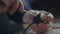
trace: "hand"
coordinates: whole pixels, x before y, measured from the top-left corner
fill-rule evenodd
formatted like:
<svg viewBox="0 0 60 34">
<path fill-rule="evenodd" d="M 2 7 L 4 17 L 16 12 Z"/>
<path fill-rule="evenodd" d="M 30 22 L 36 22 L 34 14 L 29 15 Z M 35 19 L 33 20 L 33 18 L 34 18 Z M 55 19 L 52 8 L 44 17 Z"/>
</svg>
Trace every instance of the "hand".
<svg viewBox="0 0 60 34">
<path fill-rule="evenodd" d="M 45 24 L 41 23 L 39 24 L 33 24 L 31 27 L 34 31 L 39 32 L 47 32 L 47 31 L 49 27 Z"/>
<path fill-rule="evenodd" d="M 52 17 L 45 15 L 43 16 L 43 20 L 42 20 L 43 22 L 48 24 L 49 22 L 52 22 L 53 21 Z M 48 22 L 48 23 L 47 22 Z"/>
<path fill-rule="evenodd" d="M 17 0 L 15 1 L 13 2 L 15 3 L 11 3 L 13 4 L 9 6 L 11 7 L 8 7 L 7 11 L 10 15 L 14 14 L 16 11 L 18 7 L 19 3 L 19 1 Z M 8 11 L 9 11 L 10 12 L 8 12 Z"/>
</svg>

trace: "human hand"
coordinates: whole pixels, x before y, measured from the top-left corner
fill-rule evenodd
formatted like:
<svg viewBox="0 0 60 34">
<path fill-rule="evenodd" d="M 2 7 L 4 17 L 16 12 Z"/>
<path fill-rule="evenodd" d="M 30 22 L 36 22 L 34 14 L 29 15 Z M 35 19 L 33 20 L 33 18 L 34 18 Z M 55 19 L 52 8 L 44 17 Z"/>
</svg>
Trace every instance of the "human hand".
<svg viewBox="0 0 60 34">
<path fill-rule="evenodd" d="M 48 24 L 39 23 L 41 24 L 33 24 L 31 27 L 32 29 L 38 33 L 39 32 L 47 32 L 49 27 L 49 26 L 46 25 Z"/>
</svg>

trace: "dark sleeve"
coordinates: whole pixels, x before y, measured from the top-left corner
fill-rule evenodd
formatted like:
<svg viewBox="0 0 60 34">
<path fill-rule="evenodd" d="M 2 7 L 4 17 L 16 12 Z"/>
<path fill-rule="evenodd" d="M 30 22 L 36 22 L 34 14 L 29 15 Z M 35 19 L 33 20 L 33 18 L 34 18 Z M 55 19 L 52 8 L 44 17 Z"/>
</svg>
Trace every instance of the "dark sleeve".
<svg viewBox="0 0 60 34">
<path fill-rule="evenodd" d="M 15 24 L 11 24 L 9 28 L 9 30 L 10 30 L 15 33 L 15 32 L 19 32 L 23 31 L 23 28 L 21 23 L 13 23 Z"/>
<path fill-rule="evenodd" d="M 7 15 L 5 14 L 7 13 L 2 13 L 4 14 L 0 14 L 0 34 L 7 34 L 9 25 L 10 23 Z"/>
<path fill-rule="evenodd" d="M 11 16 L 8 12 L 7 14 L 10 20 L 12 20 L 16 22 L 17 23 L 23 23 L 23 21 L 22 21 L 24 13 L 19 12 L 21 11 L 17 11 L 12 15 Z"/>
<path fill-rule="evenodd" d="M 22 30 L 22 24 L 13 23 L 15 24 L 10 23 L 10 21 L 6 13 L 2 14 L 0 14 L 0 34 L 14 34 L 14 33 Z"/>
</svg>

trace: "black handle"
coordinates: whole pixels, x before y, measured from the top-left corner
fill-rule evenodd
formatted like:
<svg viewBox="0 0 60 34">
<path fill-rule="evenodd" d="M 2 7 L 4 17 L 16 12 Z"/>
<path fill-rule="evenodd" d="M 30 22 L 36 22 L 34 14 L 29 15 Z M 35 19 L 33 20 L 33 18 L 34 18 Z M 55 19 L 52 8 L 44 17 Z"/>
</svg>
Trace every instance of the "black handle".
<svg viewBox="0 0 60 34">
<path fill-rule="evenodd" d="M 42 20 L 41 21 L 40 14 L 36 16 L 35 16 L 33 20 L 33 23 L 39 24 Z"/>
</svg>

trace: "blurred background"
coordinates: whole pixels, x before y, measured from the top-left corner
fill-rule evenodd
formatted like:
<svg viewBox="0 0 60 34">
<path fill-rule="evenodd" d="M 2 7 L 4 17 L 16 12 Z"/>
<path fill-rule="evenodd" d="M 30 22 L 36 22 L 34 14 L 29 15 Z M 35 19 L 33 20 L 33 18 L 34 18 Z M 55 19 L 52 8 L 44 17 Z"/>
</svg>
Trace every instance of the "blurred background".
<svg viewBox="0 0 60 34">
<path fill-rule="evenodd" d="M 25 0 L 26 4 L 25 2 L 24 5 L 26 10 L 29 9 L 27 10 L 31 9 L 40 10 L 45 10 L 50 12 L 54 14 L 55 17 L 60 17 L 59 13 L 60 15 L 60 5 L 58 4 L 60 4 L 59 0 L 27 0 L 29 1 Z M 27 5 L 27 6 L 26 7 L 26 5 Z"/>
<path fill-rule="evenodd" d="M 38 0 L 32 3 L 32 9 L 43 10 L 49 11 L 49 12 L 53 13 L 55 17 L 59 17 L 60 15 L 59 16 L 60 12 L 60 8 L 59 4 L 60 2 L 57 0 Z"/>
</svg>

